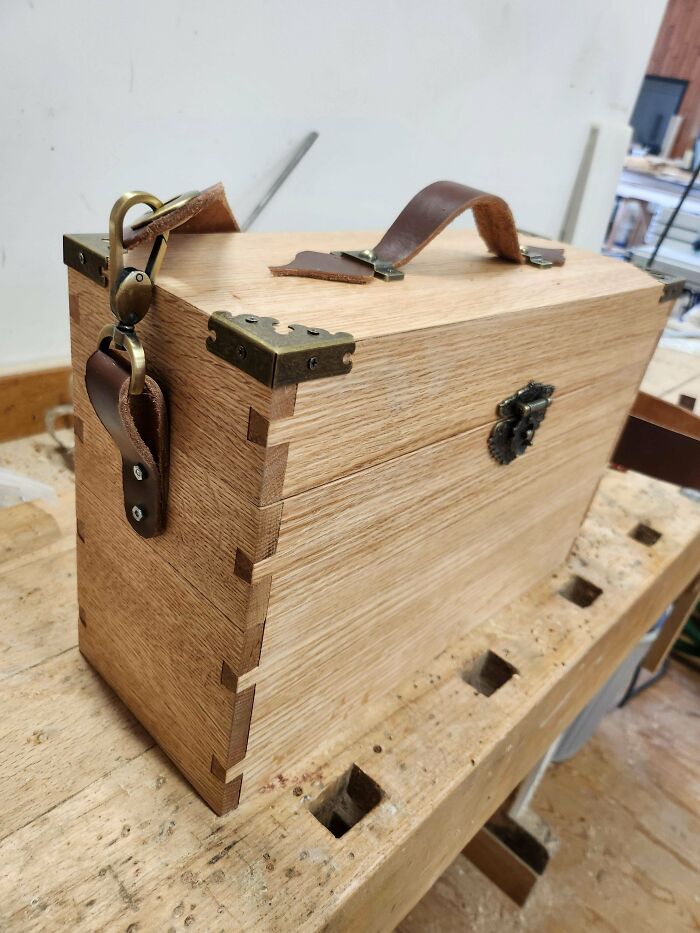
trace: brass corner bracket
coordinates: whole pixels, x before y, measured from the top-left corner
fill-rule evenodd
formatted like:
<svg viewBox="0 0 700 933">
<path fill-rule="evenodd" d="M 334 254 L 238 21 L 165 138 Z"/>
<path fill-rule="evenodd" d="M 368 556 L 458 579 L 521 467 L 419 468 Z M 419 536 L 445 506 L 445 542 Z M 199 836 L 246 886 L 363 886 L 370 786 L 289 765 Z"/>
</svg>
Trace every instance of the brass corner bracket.
<svg viewBox="0 0 700 933">
<path fill-rule="evenodd" d="M 207 338 L 206 345 L 208 350 L 265 385 L 274 387 L 345 374 L 352 369 L 351 355 L 355 352 L 355 341 L 351 334 L 341 332 L 334 334 L 322 329 L 302 324 L 292 324 L 282 331 L 275 330 L 277 319 L 246 314 L 234 315 L 226 311 L 219 311 L 211 315 L 208 326 L 214 335 Z"/>
<path fill-rule="evenodd" d="M 104 234 L 64 234 L 63 239 L 63 258 L 64 264 L 82 274 L 92 281 L 105 288 L 108 286 L 108 277 L 109 255 L 108 236 Z"/>
<path fill-rule="evenodd" d="M 668 273 L 661 272 L 656 270 L 644 269 L 665 287 L 658 303 L 674 302 L 681 296 L 685 287 L 686 281 L 683 277 L 678 276 Z"/>
</svg>

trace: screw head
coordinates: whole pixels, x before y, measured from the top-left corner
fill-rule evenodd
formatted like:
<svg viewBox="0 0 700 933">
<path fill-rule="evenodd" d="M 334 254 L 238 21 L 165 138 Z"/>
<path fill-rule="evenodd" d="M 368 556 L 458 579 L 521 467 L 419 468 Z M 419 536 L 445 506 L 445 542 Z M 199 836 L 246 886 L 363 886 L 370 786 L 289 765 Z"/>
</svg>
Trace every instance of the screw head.
<svg viewBox="0 0 700 933">
<path fill-rule="evenodd" d="M 315 357 L 311 357 L 308 361 L 307 365 L 309 369 L 313 371 L 314 370 L 318 367 L 319 362 L 317 358 Z"/>
<path fill-rule="evenodd" d="M 144 478 L 144 472 L 142 466 L 139 464 L 135 464 L 133 467 L 133 473 L 135 477 L 138 481 L 142 481 Z"/>
<path fill-rule="evenodd" d="M 132 516 L 136 522 L 140 522 L 144 517 L 144 513 L 143 509 L 139 505 L 134 505 L 131 510 Z"/>
<path fill-rule="evenodd" d="M 317 329 L 307 329 L 307 333 L 310 335 L 314 336 L 318 336 L 321 332 Z"/>
<path fill-rule="evenodd" d="M 245 318 L 245 322 L 252 324 L 258 323 L 258 318 L 254 316 L 249 316 Z"/>
<path fill-rule="evenodd" d="M 244 359 L 246 357 L 247 353 L 245 346 L 239 344 L 236 348 L 236 354 L 240 359 Z"/>
<path fill-rule="evenodd" d="M 86 264 L 86 259 L 85 255 L 81 250 L 78 255 L 78 259 L 81 265 L 82 264 Z"/>
</svg>

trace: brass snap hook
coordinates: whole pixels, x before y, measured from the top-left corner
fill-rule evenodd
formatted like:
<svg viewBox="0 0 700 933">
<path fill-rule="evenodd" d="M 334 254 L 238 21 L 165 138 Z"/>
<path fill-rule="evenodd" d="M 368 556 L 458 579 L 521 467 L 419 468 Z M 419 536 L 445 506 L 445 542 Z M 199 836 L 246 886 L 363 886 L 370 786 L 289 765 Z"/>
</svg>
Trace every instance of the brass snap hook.
<svg viewBox="0 0 700 933">
<path fill-rule="evenodd" d="M 124 267 L 123 225 L 126 214 L 133 205 L 143 203 L 155 210 L 162 208 L 162 201 L 148 192 L 127 192 L 116 201 L 110 213 L 109 228 L 109 254 L 110 308 L 119 323 L 105 326 L 100 333 L 98 343 L 99 349 L 106 350 L 112 342 L 119 349 L 127 353 L 131 366 L 129 393 L 136 396 L 143 391 L 145 380 L 145 353 L 134 328 L 149 310 L 152 300 L 154 278 L 163 260 L 168 238 L 168 233 L 156 237 L 145 271 L 130 267 Z"/>
<path fill-rule="evenodd" d="M 161 234 L 155 239 L 148 262 L 144 271 L 131 267 L 124 267 L 124 254 L 123 231 L 124 219 L 129 209 L 137 204 L 146 204 L 155 212 L 163 206 L 163 202 L 153 195 L 146 192 L 127 192 L 116 201 L 110 213 L 109 228 L 109 258 L 110 304 L 113 313 L 120 323 L 128 327 L 134 327 L 145 315 L 150 307 L 155 276 L 160 269 L 167 245 L 168 232 Z"/>
<path fill-rule="evenodd" d="M 127 352 L 131 363 L 130 394 L 141 394 L 145 380 L 145 356 L 142 345 L 134 330 L 136 324 L 144 318 L 152 303 L 155 280 L 163 261 L 168 243 L 169 231 L 164 231 L 156 236 L 144 271 L 124 264 L 124 222 L 127 212 L 136 204 L 143 204 L 151 208 L 151 212 L 134 222 L 131 229 L 140 229 L 158 218 L 164 217 L 185 206 L 199 192 L 193 191 L 178 196 L 165 203 L 154 195 L 147 192 L 138 191 L 125 193 L 115 203 L 110 213 L 109 228 L 109 283 L 110 307 L 118 323 L 104 327 L 99 336 L 99 347 L 106 350 L 112 341 L 116 347 Z"/>
<path fill-rule="evenodd" d="M 98 339 L 98 346 L 100 350 L 106 351 L 112 342 L 119 349 L 126 352 L 129 358 L 131 369 L 129 385 L 129 394 L 138 396 L 143 390 L 145 382 L 146 368 L 145 354 L 141 342 L 133 329 L 124 329 L 118 325 L 108 324 L 100 332 Z"/>
</svg>

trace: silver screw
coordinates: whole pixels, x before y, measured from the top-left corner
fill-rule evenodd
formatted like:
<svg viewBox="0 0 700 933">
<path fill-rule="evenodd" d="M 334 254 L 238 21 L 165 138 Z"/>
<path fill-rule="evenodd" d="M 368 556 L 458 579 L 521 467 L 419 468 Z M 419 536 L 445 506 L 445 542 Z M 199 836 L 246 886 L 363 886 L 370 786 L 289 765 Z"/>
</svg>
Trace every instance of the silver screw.
<svg viewBox="0 0 700 933">
<path fill-rule="evenodd" d="M 317 368 L 318 364 L 318 359 L 315 357 L 311 357 L 308 361 L 308 367 L 310 370 L 314 370 Z"/>
<path fill-rule="evenodd" d="M 86 262 L 86 258 L 83 252 L 79 252 L 78 257 L 80 264 L 85 264 Z"/>
<path fill-rule="evenodd" d="M 144 517 L 144 513 L 142 509 L 137 505 L 133 506 L 131 511 L 133 517 L 136 522 L 140 522 Z"/>
<path fill-rule="evenodd" d="M 142 481 L 144 477 L 143 468 L 138 464 L 133 465 L 133 473 L 135 477 L 138 481 Z"/>
</svg>

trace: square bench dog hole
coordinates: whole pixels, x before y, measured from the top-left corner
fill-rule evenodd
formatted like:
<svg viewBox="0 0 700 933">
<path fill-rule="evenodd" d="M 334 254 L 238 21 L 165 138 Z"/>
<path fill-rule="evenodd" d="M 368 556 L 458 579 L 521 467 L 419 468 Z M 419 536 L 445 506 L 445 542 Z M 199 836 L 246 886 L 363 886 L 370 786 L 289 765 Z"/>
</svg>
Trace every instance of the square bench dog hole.
<svg viewBox="0 0 700 933">
<path fill-rule="evenodd" d="M 638 523 L 628 535 L 633 539 L 648 547 L 652 547 L 662 537 L 662 533 L 657 531 L 646 523 Z"/>
<path fill-rule="evenodd" d="M 589 608 L 598 598 L 602 594 L 603 590 L 591 582 L 578 575 L 573 575 L 558 592 L 562 596 L 569 601 L 582 608 Z"/>
<path fill-rule="evenodd" d="M 516 668 L 491 650 L 488 650 L 480 656 L 467 668 L 462 673 L 463 680 L 484 696 L 489 697 L 507 682 L 518 672 Z"/>
<path fill-rule="evenodd" d="M 354 763 L 339 779 L 331 784 L 313 801 L 309 804 L 309 809 L 313 816 L 337 838 L 341 837 L 377 806 L 384 796 L 381 787 Z"/>
</svg>

